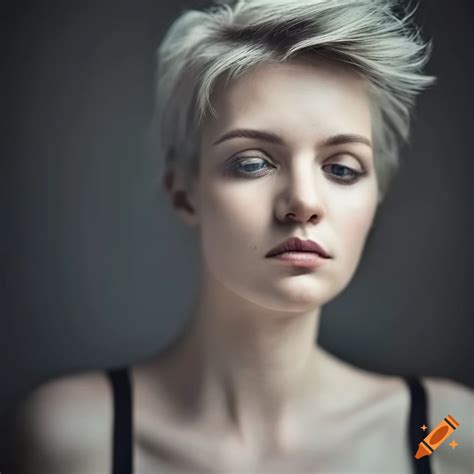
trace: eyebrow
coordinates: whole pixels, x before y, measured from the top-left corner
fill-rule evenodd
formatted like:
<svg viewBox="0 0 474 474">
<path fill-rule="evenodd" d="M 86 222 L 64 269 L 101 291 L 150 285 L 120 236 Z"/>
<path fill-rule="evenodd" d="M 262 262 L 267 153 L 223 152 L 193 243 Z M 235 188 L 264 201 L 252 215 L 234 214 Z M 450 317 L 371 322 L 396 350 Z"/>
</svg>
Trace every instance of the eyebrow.
<svg viewBox="0 0 474 474">
<path fill-rule="evenodd" d="M 257 139 L 281 146 L 285 144 L 283 139 L 278 135 L 274 133 L 262 130 L 248 129 L 235 129 L 226 133 L 213 143 L 214 146 L 231 139 L 238 138 L 242 138 Z M 322 146 L 331 146 L 349 143 L 361 143 L 366 145 L 372 147 L 371 141 L 367 138 L 361 135 L 355 134 L 338 134 L 329 137 L 323 141 Z"/>
</svg>

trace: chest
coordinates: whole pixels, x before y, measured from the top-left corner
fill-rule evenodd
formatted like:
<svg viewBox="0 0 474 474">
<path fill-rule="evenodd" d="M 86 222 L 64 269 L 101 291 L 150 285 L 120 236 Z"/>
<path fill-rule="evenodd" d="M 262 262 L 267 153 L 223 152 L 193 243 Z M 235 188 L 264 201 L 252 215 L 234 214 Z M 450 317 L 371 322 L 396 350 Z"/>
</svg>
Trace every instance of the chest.
<svg viewBox="0 0 474 474">
<path fill-rule="evenodd" d="M 407 447 L 404 442 L 394 443 L 388 445 L 378 437 L 368 438 L 362 443 L 356 440 L 349 446 L 345 444 L 339 444 L 324 452 L 317 446 L 312 450 L 308 450 L 286 457 L 279 457 L 262 462 L 256 465 L 250 462 L 237 461 L 233 455 L 231 461 L 218 452 L 219 448 L 215 446 L 200 446 L 199 453 L 188 449 L 185 455 L 178 449 L 174 452 L 151 452 L 139 446 L 135 446 L 135 453 L 134 472 L 158 472 L 178 474 L 186 474 L 199 472 L 218 473 L 227 473 L 231 472 L 251 474 L 284 473 L 320 473 L 325 472 L 352 473 L 376 473 L 387 472 L 387 467 L 390 466 L 390 472 L 399 473 L 412 473 L 412 464 Z"/>
<path fill-rule="evenodd" d="M 412 455 L 407 436 L 407 422 L 409 403 L 408 397 L 400 396 L 368 406 L 359 412 L 330 417 L 324 420 L 308 417 L 308 422 L 302 442 L 293 452 L 285 454 L 274 453 L 256 463 L 246 458 L 245 454 L 237 452 L 225 442 L 225 438 L 209 432 L 194 429 L 184 430 L 175 427 L 163 425 L 161 429 L 142 431 L 138 427 L 134 445 L 134 472 L 158 472 L 186 474 L 201 472 L 247 474 L 288 473 L 320 473 L 324 472 L 355 473 L 385 472 L 412 473 Z"/>
</svg>

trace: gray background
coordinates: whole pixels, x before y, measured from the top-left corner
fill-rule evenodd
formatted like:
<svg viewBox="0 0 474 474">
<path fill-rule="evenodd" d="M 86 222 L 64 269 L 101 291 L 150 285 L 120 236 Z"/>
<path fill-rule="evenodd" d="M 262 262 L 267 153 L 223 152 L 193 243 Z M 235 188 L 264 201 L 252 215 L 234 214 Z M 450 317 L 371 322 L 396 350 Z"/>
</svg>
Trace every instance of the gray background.
<svg viewBox="0 0 474 474">
<path fill-rule="evenodd" d="M 38 383 L 64 373 L 121 365 L 159 351 L 175 337 L 184 324 L 195 285 L 197 249 L 186 229 L 174 218 L 157 183 L 158 162 L 145 154 L 145 135 L 152 108 L 154 51 L 168 24 L 185 7 L 203 2 L 107 2 L 39 2 L 10 4 L 2 13 L 2 60 L 1 89 L 4 94 L 0 192 L 2 207 L 0 243 L 1 269 L 1 371 L 0 410 Z M 473 387 L 472 314 L 470 308 L 472 185 L 472 8 L 469 1 L 453 0 L 449 2 L 423 2 L 417 15 L 426 37 L 434 37 L 434 54 L 427 71 L 440 77 L 436 87 L 422 95 L 414 119 L 412 144 L 404 149 L 400 173 L 384 205 L 357 274 L 348 289 L 324 309 L 319 341 L 322 346 L 357 366 L 384 373 L 415 374 L 447 377 Z"/>
</svg>

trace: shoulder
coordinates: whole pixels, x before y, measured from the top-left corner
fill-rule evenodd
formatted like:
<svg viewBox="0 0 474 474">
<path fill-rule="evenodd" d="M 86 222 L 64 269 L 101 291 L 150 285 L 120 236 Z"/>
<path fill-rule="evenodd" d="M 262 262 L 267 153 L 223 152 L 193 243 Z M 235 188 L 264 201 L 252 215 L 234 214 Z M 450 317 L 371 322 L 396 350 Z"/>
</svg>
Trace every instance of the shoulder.
<svg viewBox="0 0 474 474">
<path fill-rule="evenodd" d="M 436 472 L 474 473 L 474 390 L 466 385 L 441 377 L 422 377 L 422 381 L 426 389 L 428 406 L 429 430 L 433 429 L 439 422 L 449 414 L 455 418 L 460 424 L 449 440 L 445 443 L 432 455 L 434 468 Z M 448 443 L 454 440 L 459 444 L 454 450 Z"/>
<path fill-rule="evenodd" d="M 108 469 L 104 464 L 109 458 L 112 414 L 111 391 L 108 380 L 103 372 L 88 372 L 64 376 L 44 382 L 20 400 L 12 412 L 7 415 L 7 429 L 11 431 L 12 455 L 10 462 L 16 465 L 21 472 L 70 472 L 78 470 L 103 471 Z"/>
<path fill-rule="evenodd" d="M 456 418 L 456 413 L 460 419 L 459 421 L 462 425 L 462 417 L 467 423 L 470 416 L 467 415 L 472 415 L 474 399 L 474 389 L 455 381 L 446 378 L 438 377 L 422 377 L 422 382 L 426 388 L 429 406 L 432 413 L 437 414 L 444 414 L 443 417 L 450 413 Z"/>
</svg>

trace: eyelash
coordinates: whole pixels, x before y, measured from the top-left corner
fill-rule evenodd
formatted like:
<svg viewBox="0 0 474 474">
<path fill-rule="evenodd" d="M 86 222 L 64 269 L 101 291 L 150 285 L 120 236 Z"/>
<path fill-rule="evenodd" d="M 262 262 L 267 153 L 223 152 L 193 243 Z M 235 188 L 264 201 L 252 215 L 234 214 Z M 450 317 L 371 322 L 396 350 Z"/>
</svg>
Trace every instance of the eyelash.
<svg viewBox="0 0 474 474">
<path fill-rule="evenodd" d="M 263 162 L 268 164 L 268 161 L 262 158 L 258 157 L 245 157 L 243 158 L 237 158 L 230 167 L 230 173 L 237 176 L 242 177 L 245 179 L 255 179 L 266 174 L 267 173 L 262 173 L 254 172 L 244 173 L 238 170 L 239 165 L 248 160 L 253 160 L 257 159 Z M 364 171 L 360 172 L 353 169 L 347 166 L 335 163 L 331 163 L 323 166 L 336 166 L 343 170 L 344 173 L 347 169 L 351 174 L 352 172 L 353 179 L 349 180 L 345 179 L 338 179 L 332 174 L 334 180 L 342 184 L 352 184 L 358 181 L 362 176 L 367 173 Z M 252 165 L 257 163 L 249 163 Z"/>
</svg>

